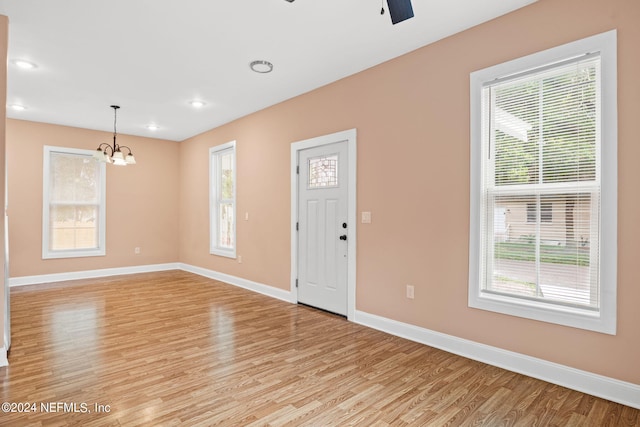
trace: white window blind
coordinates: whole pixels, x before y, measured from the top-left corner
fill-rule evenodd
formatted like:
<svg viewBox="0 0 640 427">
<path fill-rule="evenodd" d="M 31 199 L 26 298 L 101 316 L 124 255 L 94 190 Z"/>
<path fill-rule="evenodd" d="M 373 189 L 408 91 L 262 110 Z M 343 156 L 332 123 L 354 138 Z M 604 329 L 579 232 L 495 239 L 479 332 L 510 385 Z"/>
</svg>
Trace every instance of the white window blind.
<svg viewBox="0 0 640 427">
<path fill-rule="evenodd" d="M 488 260 L 481 291 L 595 310 L 599 309 L 599 214 L 600 192 L 598 155 L 600 143 L 598 135 L 600 58 L 596 56 L 538 72 L 534 71 L 514 79 L 487 85 L 483 90 L 483 115 L 486 131 L 484 139 L 485 151 L 483 166 L 486 196 L 482 237 Z M 495 222 L 503 222 L 506 228 L 499 234 L 494 226 Z"/>
<path fill-rule="evenodd" d="M 211 244 L 210 253 L 230 257 L 235 257 L 236 237 L 235 177 L 235 141 L 210 149 L 210 167 L 211 181 L 210 185 L 211 213 L 210 225 L 211 229 Z"/>
<path fill-rule="evenodd" d="M 615 30 L 472 73 L 471 77 L 472 105 L 471 218 L 469 304 L 473 307 L 615 334 L 617 166 Z"/>
<path fill-rule="evenodd" d="M 52 147 L 46 146 L 44 150 L 43 217 L 43 258 L 52 258 L 105 255 L 105 166 L 94 160 L 92 151 Z"/>
</svg>

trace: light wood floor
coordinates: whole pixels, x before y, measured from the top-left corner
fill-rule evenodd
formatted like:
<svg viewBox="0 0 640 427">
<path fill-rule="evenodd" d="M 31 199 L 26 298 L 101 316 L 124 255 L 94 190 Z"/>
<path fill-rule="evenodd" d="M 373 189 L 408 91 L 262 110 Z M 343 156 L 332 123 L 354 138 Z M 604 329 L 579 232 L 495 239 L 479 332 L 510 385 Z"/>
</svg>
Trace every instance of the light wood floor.
<svg viewBox="0 0 640 427">
<path fill-rule="evenodd" d="M 11 290 L 13 345 L 9 357 L 10 367 L 0 368 L 2 382 L 1 401 L 19 404 L 37 403 L 30 413 L 0 413 L 0 425 L 87 426 L 133 425 L 316 426 L 456 426 L 460 425 L 585 426 L 640 426 L 640 411 L 457 356 L 361 326 L 311 308 L 290 304 L 187 273 L 177 271 L 15 288 Z M 62 411 L 45 413 L 44 409 Z"/>
</svg>

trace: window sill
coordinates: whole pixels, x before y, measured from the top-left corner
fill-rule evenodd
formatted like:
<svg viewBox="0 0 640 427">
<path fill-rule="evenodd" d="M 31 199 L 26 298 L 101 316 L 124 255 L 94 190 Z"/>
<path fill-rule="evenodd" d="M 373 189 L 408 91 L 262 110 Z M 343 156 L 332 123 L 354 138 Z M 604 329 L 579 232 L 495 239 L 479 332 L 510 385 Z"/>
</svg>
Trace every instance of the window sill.
<svg viewBox="0 0 640 427">
<path fill-rule="evenodd" d="M 210 250 L 210 254 L 213 255 L 225 257 L 233 259 L 237 258 L 235 249 L 229 250 L 220 249 L 216 248 L 211 248 Z"/>
<path fill-rule="evenodd" d="M 607 316 L 603 309 L 598 312 L 589 310 L 534 301 L 530 301 L 499 295 L 470 295 L 468 303 L 469 307 L 513 316 L 582 329 L 613 335 L 617 334 L 616 329 L 615 317 Z"/>
<path fill-rule="evenodd" d="M 84 250 L 80 251 L 76 250 L 72 251 L 51 251 L 43 252 L 42 259 L 49 259 L 72 258 L 78 258 L 91 257 L 104 256 L 106 255 L 106 251 L 102 249 L 95 250 Z"/>
</svg>

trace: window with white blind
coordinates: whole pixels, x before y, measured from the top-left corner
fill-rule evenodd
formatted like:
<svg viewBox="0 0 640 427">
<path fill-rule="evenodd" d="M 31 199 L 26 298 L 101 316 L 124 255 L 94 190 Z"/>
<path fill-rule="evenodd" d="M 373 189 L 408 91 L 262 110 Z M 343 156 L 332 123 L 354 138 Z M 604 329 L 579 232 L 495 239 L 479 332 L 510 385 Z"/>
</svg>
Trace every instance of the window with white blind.
<svg viewBox="0 0 640 427">
<path fill-rule="evenodd" d="M 616 325 L 617 172 L 616 53 L 616 33 L 612 31 L 471 73 L 471 216 L 469 305 L 476 308 L 614 334 Z"/>
<path fill-rule="evenodd" d="M 105 164 L 96 161 L 93 156 L 94 150 L 85 150 L 45 146 L 43 167 L 43 259 L 56 258 L 98 256 L 105 255 L 105 207 L 106 171 Z"/>
<path fill-rule="evenodd" d="M 210 148 L 210 248 L 210 253 L 233 258 L 236 257 L 236 180 L 235 141 L 218 146 Z"/>
</svg>

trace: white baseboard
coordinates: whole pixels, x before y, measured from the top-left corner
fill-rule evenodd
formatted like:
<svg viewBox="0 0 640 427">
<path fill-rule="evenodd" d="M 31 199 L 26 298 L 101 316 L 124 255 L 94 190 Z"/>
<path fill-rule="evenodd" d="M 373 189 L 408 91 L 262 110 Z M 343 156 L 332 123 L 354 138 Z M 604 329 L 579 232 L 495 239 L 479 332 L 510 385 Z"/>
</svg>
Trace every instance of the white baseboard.
<svg viewBox="0 0 640 427">
<path fill-rule="evenodd" d="M 445 334 L 360 311 L 356 311 L 353 320 L 356 323 L 478 361 L 536 378 L 635 408 L 640 409 L 640 385 L 614 379 L 528 356 Z M 182 263 L 161 264 L 34 276 L 17 277 L 8 279 L 11 287 L 15 286 L 138 273 L 173 270 L 179 269 L 233 285 L 290 303 L 296 303 L 292 292 L 211 270 Z M 8 366 L 6 350 L 3 346 L 0 350 L 0 366 Z"/>
<path fill-rule="evenodd" d="M 168 263 L 164 264 L 157 264 L 105 269 L 71 272 L 51 274 L 31 276 L 13 277 L 9 278 L 9 286 L 12 287 L 29 285 L 83 279 L 104 277 L 130 274 L 163 271 L 176 270 L 180 269 L 178 263 Z"/>
<path fill-rule="evenodd" d="M 640 385 L 626 382 L 599 375 L 517 353 L 486 345 L 378 316 L 357 310 L 353 322 L 465 357 L 572 389 L 619 403 L 635 408 L 640 409 Z"/>
<path fill-rule="evenodd" d="M 271 297 L 288 302 L 295 303 L 291 292 L 245 279 L 230 275 L 207 269 L 186 264 L 180 263 L 179 268 L 185 271 L 240 287 L 249 290 Z"/>
</svg>

